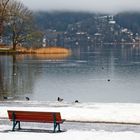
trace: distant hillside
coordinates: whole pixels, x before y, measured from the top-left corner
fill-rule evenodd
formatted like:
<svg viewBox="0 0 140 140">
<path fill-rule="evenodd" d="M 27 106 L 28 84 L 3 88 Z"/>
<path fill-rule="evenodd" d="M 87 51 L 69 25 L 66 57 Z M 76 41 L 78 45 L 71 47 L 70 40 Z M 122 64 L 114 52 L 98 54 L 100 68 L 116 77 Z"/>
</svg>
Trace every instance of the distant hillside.
<svg viewBox="0 0 140 140">
<path fill-rule="evenodd" d="M 79 21 L 88 19 L 90 17 L 94 15 L 94 14 L 87 13 L 77 12 L 50 12 L 52 13 L 46 12 L 38 12 L 34 14 L 35 20 L 37 24 L 37 26 L 43 30 L 46 29 L 54 29 L 58 31 L 65 31 L 67 28 L 68 24 L 73 24 Z"/>
<path fill-rule="evenodd" d="M 29 42 L 25 44 L 30 46 L 31 43 L 34 47 L 39 46 L 63 46 L 68 47 L 75 46 L 90 46 L 94 44 L 100 44 L 98 43 L 105 44 L 109 44 L 107 43 L 114 44 L 125 43 L 131 44 L 133 43 L 138 44 L 140 40 L 140 13 L 120 13 L 116 15 L 98 14 L 93 13 L 75 12 L 34 12 L 34 19 L 33 23 L 35 23 L 35 31 L 38 30 L 38 32 L 34 33 L 33 34 L 33 39 L 29 40 Z M 11 33 L 9 28 L 7 23 L 7 25 L 5 25 L 5 32 L 3 38 L 5 44 L 10 44 L 11 42 Z"/>
<path fill-rule="evenodd" d="M 125 27 L 132 31 L 134 33 L 139 33 L 140 35 L 140 13 L 119 13 L 121 14 L 117 14 L 115 17 L 115 21 L 116 19 L 117 23 L 123 27 Z"/>
<path fill-rule="evenodd" d="M 46 29 L 54 29 L 58 31 L 65 31 L 67 28 L 69 24 L 75 24 L 77 22 L 81 21 L 85 21 L 96 15 L 96 16 L 98 15 L 93 13 L 75 12 L 36 12 L 35 14 L 34 12 L 35 21 L 38 27 L 43 30 Z M 140 35 L 140 13 L 131 13 L 127 12 L 129 13 L 120 13 L 114 16 L 114 18 L 116 21 L 120 26 L 128 28 L 130 30 L 135 33 L 139 33 Z"/>
</svg>

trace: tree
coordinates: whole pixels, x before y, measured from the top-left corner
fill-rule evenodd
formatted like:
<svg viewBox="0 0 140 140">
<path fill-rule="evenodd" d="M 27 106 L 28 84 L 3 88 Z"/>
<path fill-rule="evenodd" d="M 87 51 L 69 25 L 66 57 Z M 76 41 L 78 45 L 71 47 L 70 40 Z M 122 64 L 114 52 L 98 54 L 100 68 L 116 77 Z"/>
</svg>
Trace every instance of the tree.
<svg viewBox="0 0 140 140">
<path fill-rule="evenodd" d="M 32 44 L 30 43 L 34 43 L 37 42 L 40 46 L 40 42 L 42 42 L 42 38 L 43 34 L 34 27 L 33 22 L 32 12 L 26 7 L 23 3 L 16 0 L 0 0 L 0 39 L 2 42 L 2 36 L 8 37 L 8 41 L 12 40 L 13 50 L 16 50 L 17 45 L 19 44 L 23 44 L 27 46 L 30 44 L 31 46 Z M 0 43 L 2 43 L 1 41 Z"/>
<path fill-rule="evenodd" d="M 35 31 L 31 32 L 30 38 L 31 39 L 27 41 L 27 46 L 32 46 L 33 48 L 37 48 L 42 47 L 43 35 L 45 34 L 43 32 L 38 30 L 39 29 L 34 27 Z"/>
<path fill-rule="evenodd" d="M 28 8 L 23 5 L 23 3 L 15 1 L 13 1 L 10 5 L 10 17 L 9 24 L 11 31 L 12 35 L 13 49 L 14 50 L 16 50 L 16 46 L 21 43 L 26 42 L 29 38 L 30 40 L 31 35 L 32 23 L 32 13 Z"/>
<path fill-rule="evenodd" d="M 4 29 L 4 23 L 8 18 L 8 9 L 10 8 L 8 8 L 10 0 L 0 0 L 0 42 L 3 40 L 1 40 Z"/>
</svg>

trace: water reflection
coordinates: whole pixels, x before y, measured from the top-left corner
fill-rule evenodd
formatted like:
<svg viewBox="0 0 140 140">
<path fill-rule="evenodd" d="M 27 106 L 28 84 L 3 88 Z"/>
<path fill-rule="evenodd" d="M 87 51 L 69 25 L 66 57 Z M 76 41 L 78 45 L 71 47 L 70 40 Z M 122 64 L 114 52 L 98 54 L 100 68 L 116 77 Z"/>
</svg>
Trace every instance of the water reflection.
<svg viewBox="0 0 140 140">
<path fill-rule="evenodd" d="M 24 100 L 27 95 L 31 100 L 48 101 L 55 101 L 58 97 L 62 97 L 66 101 L 71 102 L 75 100 L 79 100 L 81 102 L 140 102 L 140 96 L 139 92 L 140 88 L 140 47 L 132 46 L 109 46 L 80 47 L 71 49 L 73 50 L 72 56 L 64 55 L 13 55 L 0 55 L 0 99 L 4 101 L 3 96 L 9 96 L 13 97 L 13 100 Z"/>
<path fill-rule="evenodd" d="M 3 95 L 2 94 L 2 93 L 6 92 L 4 88 L 3 73 L 3 71 L 1 61 L 0 62 L 0 95 Z M 2 96 L 0 96 L 0 97 L 1 97 Z"/>
</svg>

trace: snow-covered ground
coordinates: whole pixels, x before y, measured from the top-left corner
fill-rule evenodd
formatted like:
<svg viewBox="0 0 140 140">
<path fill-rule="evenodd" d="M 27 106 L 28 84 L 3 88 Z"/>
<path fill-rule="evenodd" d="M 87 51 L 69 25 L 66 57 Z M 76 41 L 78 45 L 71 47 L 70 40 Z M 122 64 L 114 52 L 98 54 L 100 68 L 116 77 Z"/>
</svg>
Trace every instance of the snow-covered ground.
<svg viewBox="0 0 140 140">
<path fill-rule="evenodd" d="M 0 132 L 0 138 L 3 140 L 10 140 L 8 139 L 15 140 L 32 140 L 30 139 L 39 140 L 47 140 L 45 139 L 54 140 L 73 140 L 71 139 L 80 140 L 113 140 L 139 140 L 140 138 L 140 133 L 128 132 L 115 132 L 97 131 L 86 131 L 72 130 L 68 130 L 68 131 L 60 133 L 54 133 L 36 132 L 5 132 Z M 2 126 L 1 126 L 3 130 L 8 129 L 10 129 Z"/>
<path fill-rule="evenodd" d="M 35 102 L 9 101 L 5 102 L 1 101 L 0 104 L 0 138 L 7 140 L 8 139 L 20 140 L 25 139 L 23 140 L 34 139 L 42 139 L 40 140 L 49 139 L 53 140 L 57 139 L 65 139 L 69 140 L 73 139 L 84 140 L 112 140 L 112 138 L 115 140 L 140 140 L 140 104 L 124 103 L 70 103 L 60 102 L 62 103 L 56 102 Z M 7 110 L 19 110 L 42 111 L 48 111 L 61 112 L 61 117 L 67 121 L 61 126 L 65 131 L 61 133 L 50 133 L 47 131 L 40 131 L 41 129 L 45 130 L 45 125 L 36 125 L 28 123 L 23 124 L 27 130 L 27 131 L 14 132 L 10 131 L 13 124 L 8 120 Z M 125 127 L 123 124 L 114 124 L 106 124 L 107 123 L 125 123 Z M 98 122 L 98 127 L 97 124 L 92 122 Z M 104 122 L 105 124 L 101 124 Z"/>
<path fill-rule="evenodd" d="M 125 123 L 129 123 L 140 124 L 140 104 L 126 103 L 75 103 L 55 102 L 24 102 L 20 101 L 14 102 L 14 103 L 10 101 L 11 102 L 0 102 L 0 118 L 6 118 L 8 117 L 7 110 L 20 110 L 39 111 L 46 111 L 61 112 L 61 114 L 62 118 L 68 121 L 72 121 L 89 122 L 106 122 Z"/>
</svg>

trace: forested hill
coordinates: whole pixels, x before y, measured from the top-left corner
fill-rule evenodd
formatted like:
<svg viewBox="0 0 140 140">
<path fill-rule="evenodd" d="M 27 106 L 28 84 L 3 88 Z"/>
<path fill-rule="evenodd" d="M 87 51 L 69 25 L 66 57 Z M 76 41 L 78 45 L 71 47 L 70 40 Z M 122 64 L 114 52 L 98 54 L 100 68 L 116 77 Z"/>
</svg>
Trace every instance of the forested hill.
<svg viewBox="0 0 140 140">
<path fill-rule="evenodd" d="M 77 22 L 85 21 L 93 17 L 98 16 L 98 14 L 89 13 L 79 12 L 37 12 L 35 13 L 34 14 L 35 20 L 39 28 L 43 30 L 46 29 L 54 29 L 58 31 L 65 31 L 67 28 L 69 24 L 75 24 Z M 114 15 L 114 18 L 116 21 L 120 26 L 125 28 L 125 27 L 132 31 L 134 33 L 139 33 L 140 35 L 140 13 L 131 13 L 127 12 L 129 13 L 120 13 L 116 15 Z M 93 26 L 92 24 L 91 22 L 91 26 Z M 90 23 L 89 24 L 90 26 Z"/>
<path fill-rule="evenodd" d="M 64 31 L 66 30 L 68 25 L 70 24 L 74 24 L 79 21 L 85 20 L 93 16 L 94 14 L 89 13 L 75 12 L 36 12 L 35 14 L 34 12 L 35 19 L 38 26 L 39 27 L 44 30 L 45 29 L 54 29 L 58 31 Z"/>
<path fill-rule="evenodd" d="M 140 35 L 140 13 L 135 13 L 137 12 L 132 13 L 128 12 L 126 13 L 122 13 L 115 15 L 115 19 L 120 26 L 125 27 L 129 29 L 134 33 L 139 33 Z"/>
</svg>

